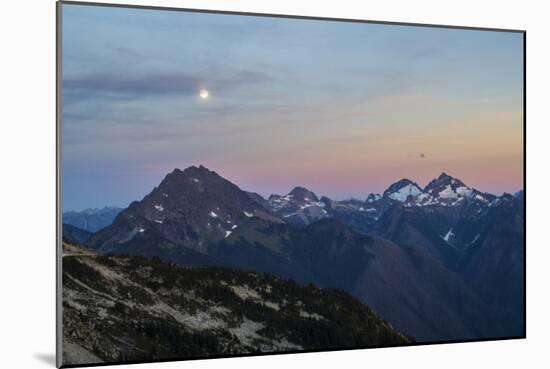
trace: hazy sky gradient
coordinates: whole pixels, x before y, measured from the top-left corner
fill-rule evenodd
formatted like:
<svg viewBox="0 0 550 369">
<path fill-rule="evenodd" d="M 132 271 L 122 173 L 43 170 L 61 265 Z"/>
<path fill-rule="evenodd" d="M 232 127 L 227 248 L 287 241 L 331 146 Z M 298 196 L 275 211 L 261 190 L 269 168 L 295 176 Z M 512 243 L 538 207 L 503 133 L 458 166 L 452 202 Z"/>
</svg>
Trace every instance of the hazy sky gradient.
<svg viewBox="0 0 550 369">
<path fill-rule="evenodd" d="M 371 192 L 382 192 L 389 184 L 405 176 L 423 185 L 444 171 L 481 190 L 496 193 L 515 191 L 522 187 L 523 157 L 522 114 L 523 58 L 522 34 L 512 33 L 258 17 L 70 5 L 63 5 L 63 210 L 112 205 L 125 206 L 149 193 L 172 169 L 202 164 L 244 188 L 264 194 L 286 193 L 295 185 L 306 186 L 319 194 L 338 199 L 353 197 L 364 198 Z M 203 87 L 211 93 L 209 99 L 200 99 L 198 93 Z"/>
</svg>

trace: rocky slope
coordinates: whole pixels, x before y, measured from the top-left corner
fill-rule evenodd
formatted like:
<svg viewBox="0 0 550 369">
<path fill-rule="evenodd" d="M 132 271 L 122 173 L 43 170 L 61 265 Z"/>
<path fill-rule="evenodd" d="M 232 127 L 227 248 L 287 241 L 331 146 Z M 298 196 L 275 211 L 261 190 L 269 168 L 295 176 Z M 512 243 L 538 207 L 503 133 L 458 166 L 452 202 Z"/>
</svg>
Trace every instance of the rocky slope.
<svg viewBox="0 0 550 369">
<path fill-rule="evenodd" d="M 439 259 L 420 247 L 396 244 L 378 237 L 359 234 L 350 227 L 334 219 L 323 219 L 304 228 L 297 229 L 284 224 L 274 224 L 264 220 L 252 218 L 249 222 L 236 229 L 232 235 L 214 247 L 211 255 L 220 263 L 239 269 L 263 271 L 304 283 L 314 282 L 317 286 L 343 289 L 373 308 L 400 331 L 420 341 L 433 341 L 497 337 L 504 334 L 501 324 L 492 317 L 490 308 L 463 280 L 458 273 L 446 267 Z"/>
<path fill-rule="evenodd" d="M 62 233 L 63 239 L 67 240 L 70 242 L 78 244 L 85 244 L 89 239 L 92 235 L 92 233 L 80 228 L 73 226 L 69 224 L 62 224 Z"/>
<path fill-rule="evenodd" d="M 320 349 L 397 345 L 409 343 L 410 339 L 397 332 L 370 309 L 340 290 L 320 289 L 311 285 L 301 286 L 289 280 L 281 280 L 267 274 L 239 271 L 221 268 L 184 268 L 156 259 L 105 255 L 64 242 L 63 257 L 63 337 L 64 365 L 71 365 L 159 359 L 179 359 L 225 355 Z"/>
</svg>

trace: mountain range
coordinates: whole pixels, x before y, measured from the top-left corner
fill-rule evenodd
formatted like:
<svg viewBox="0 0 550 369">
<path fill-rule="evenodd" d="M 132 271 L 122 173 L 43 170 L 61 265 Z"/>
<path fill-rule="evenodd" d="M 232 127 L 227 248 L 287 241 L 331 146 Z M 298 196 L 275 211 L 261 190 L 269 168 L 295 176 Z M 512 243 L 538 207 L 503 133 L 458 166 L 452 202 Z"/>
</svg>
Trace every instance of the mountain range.
<svg viewBox="0 0 550 369">
<path fill-rule="evenodd" d="M 266 272 L 278 277 L 290 278 L 302 285 L 312 284 L 324 288 L 336 288 L 347 292 L 367 305 L 400 332 L 422 342 L 493 338 L 524 335 L 523 276 L 524 235 L 523 196 L 505 194 L 497 196 L 479 191 L 444 173 L 423 188 L 411 180 L 403 179 L 391 185 L 381 194 L 371 194 L 364 200 L 337 201 L 322 197 L 303 187 L 297 187 L 285 195 L 271 195 L 267 200 L 255 193 L 246 191 L 203 166 L 171 171 L 147 196 L 118 213 L 111 224 L 87 235 L 64 226 L 64 238 L 106 254 L 158 257 L 182 266 L 221 266 L 256 272 Z"/>
<path fill-rule="evenodd" d="M 68 211 L 63 213 L 63 224 L 67 224 L 92 233 L 96 232 L 112 223 L 114 219 L 122 209 L 118 207 L 105 207 L 100 209 L 86 209 L 82 211 Z"/>
</svg>

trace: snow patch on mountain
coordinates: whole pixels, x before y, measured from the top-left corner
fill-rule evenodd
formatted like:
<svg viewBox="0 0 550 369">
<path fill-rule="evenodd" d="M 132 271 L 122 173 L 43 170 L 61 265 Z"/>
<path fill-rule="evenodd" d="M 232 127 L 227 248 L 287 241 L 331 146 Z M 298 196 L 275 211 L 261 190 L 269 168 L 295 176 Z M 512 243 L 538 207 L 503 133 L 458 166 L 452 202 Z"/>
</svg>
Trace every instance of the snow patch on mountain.
<svg viewBox="0 0 550 369">
<path fill-rule="evenodd" d="M 443 199 L 454 199 L 458 197 L 458 194 L 452 189 L 451 185 L 447 185 L 444 190 L 439 192 L 438 196 Z"/>
<path fill-rule="evenodd" d="M 461 186 L 456 189 L 456 193 L 461 196 L 470 196 L 472 193 L 473 192 L 472 189 L 469 188 L 464 186 Z"/>
<path fill-rule="evenodd" d="M 315 201 L 311 201 L 311 200 L 307 198 L 304 200 L 309 201 L 299 207 L 301 210 L 314 206 L 318 206 L 322 208 L 326 206 L 325 205 L 323 202 Z"/>
<path fill-rule="evenodd" d="M 453 229 L 452 227 L 443 238 L 444 241 L 449 242 L 450 238 L 450 237 L 454 236 Z"/>
<path fill-rule="evenodd" d="M 413 184 L 409 184 L 392 193 L 388 195 L 388 197 L 394 200 L 401 202 L 405 202 L 409 196 L 416 196 L 422 193 L 422 191 L 415 185 Z"/>
<path fill-rule="evenodd" d="M 485 202 L 489 201 L 484 197 L 478 194 L 476 194 L 475 197 L 478 200 Z"/>
</svg>

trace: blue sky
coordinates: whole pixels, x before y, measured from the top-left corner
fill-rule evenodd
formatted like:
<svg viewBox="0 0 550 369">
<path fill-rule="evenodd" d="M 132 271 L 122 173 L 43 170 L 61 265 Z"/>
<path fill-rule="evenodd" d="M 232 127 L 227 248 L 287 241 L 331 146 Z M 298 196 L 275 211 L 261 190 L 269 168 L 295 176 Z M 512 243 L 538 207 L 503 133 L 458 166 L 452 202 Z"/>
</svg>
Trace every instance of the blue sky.
<svg viewBox="0 0 550 369">
<path fill-rule="evenodd" d="M 380 192 L 393 181 L 406 176 L 422 184 L 444 171 L 481 190 L 493 192 L 514 191 L 521 187 L 523 165 L 522 148 L 522 34 L 514 33 L 307 20 L 87 6 L 63 4 L 63 125 L 62 130 L 64 211 L 111 205 L 125 206 L 149 193 L 172 169 L 202 164 L 242 187 L 265 195 L 287 192 L 297 184 L 334 198 L 365 197 L 371 192 Z M 210 98 L 200 99 L 199 90 L 208 89 Z"/>
</svg>

